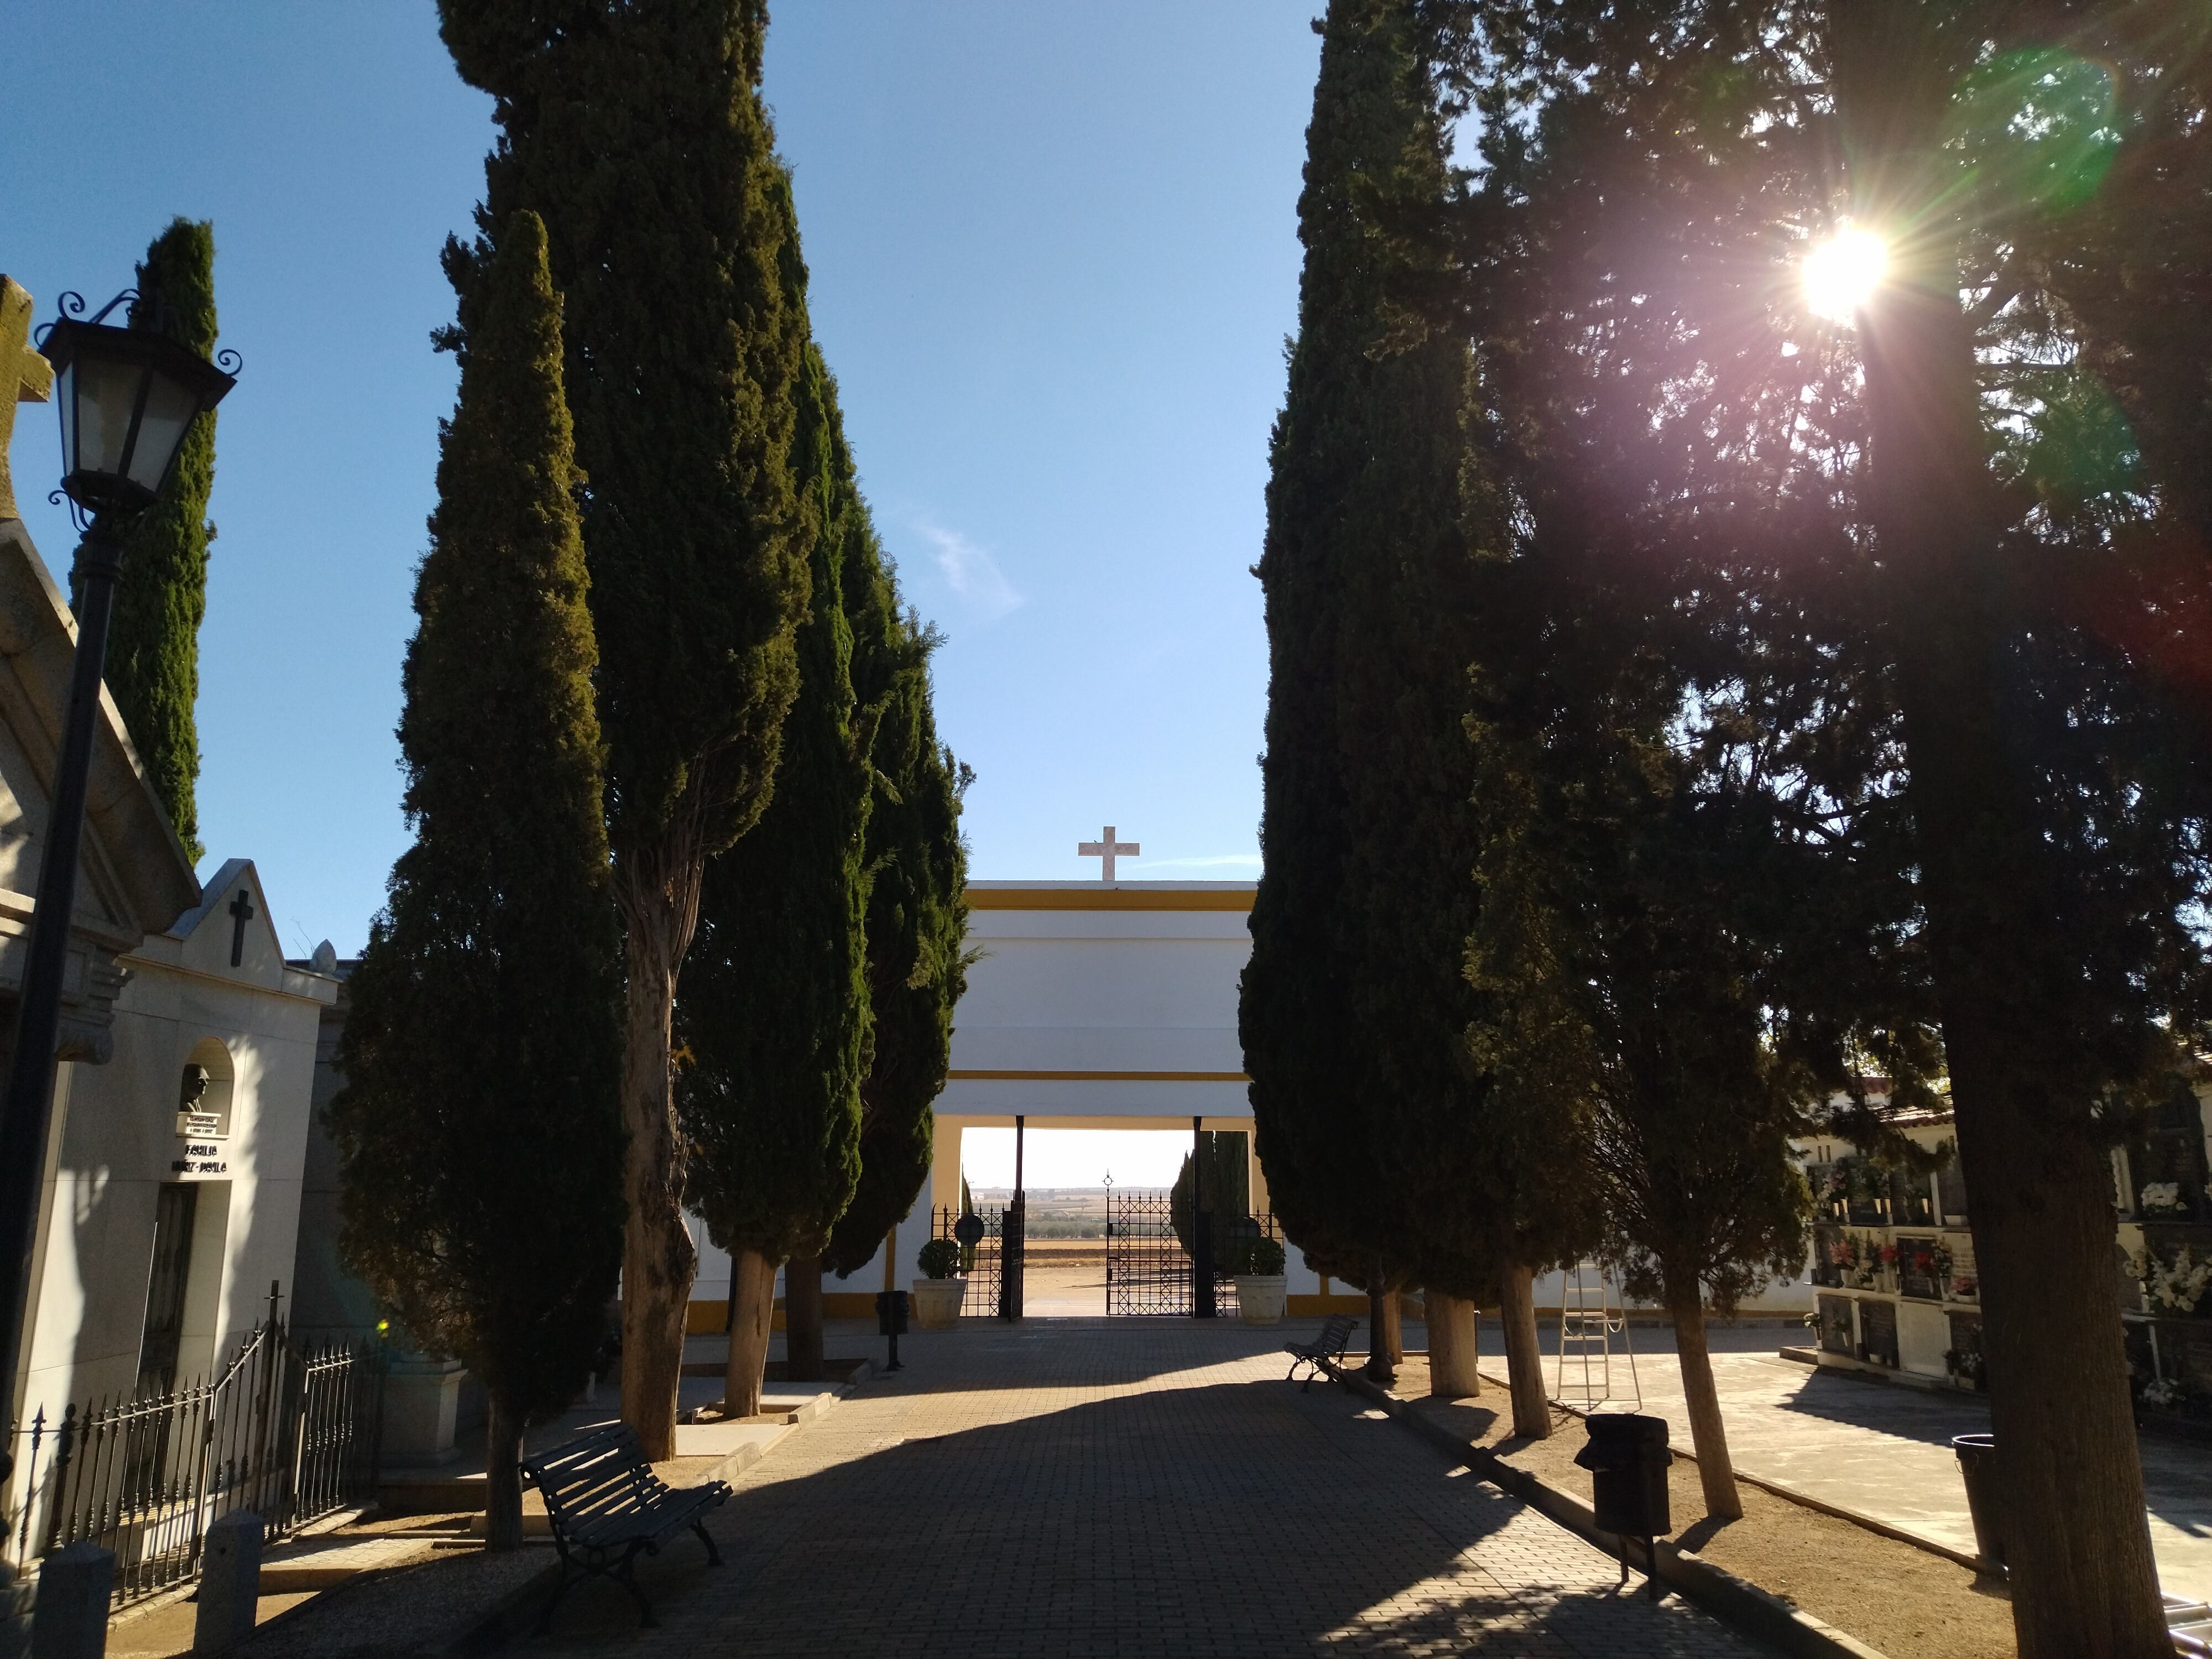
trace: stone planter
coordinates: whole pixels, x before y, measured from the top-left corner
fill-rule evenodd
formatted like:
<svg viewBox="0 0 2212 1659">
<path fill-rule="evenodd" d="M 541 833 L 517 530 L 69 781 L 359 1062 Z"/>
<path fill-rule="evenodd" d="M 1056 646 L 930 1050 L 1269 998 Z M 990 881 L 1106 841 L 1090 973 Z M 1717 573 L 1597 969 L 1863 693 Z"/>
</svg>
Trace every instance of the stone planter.
<svg viewBox="0 0 2212 1659">
<path fill-rule="evenodd" d="M 1286 1277 L 1281 1274 L 1267 1275 L 1237 1275 L 1235 1280 L 1242 1322 L 1255 1326 L 1272 1326 L 1279 1323 L 1285 1314 Z"/>
<path fill-rule="evenodd" d="M 959 1318 L 967 1280 L 958 1276 L 940 1279 L 921 1278 L 912 1280 L 910 1307 L 914 1323 L 917 1328 L 937 1330 L 953 1328 Z"/>
<path fill-rule="evenodd" d="M 390 1365 L 383 1389 L 381 1434 L 382 1460 L 386 1468 L 435 1468 L 455 1461 L 460 1455 L 456 1444 L 458 1410 L 465 1368 L 459 1361 L 435 1361 L 418 1353 L 407 1353 Z"/>
</svg>

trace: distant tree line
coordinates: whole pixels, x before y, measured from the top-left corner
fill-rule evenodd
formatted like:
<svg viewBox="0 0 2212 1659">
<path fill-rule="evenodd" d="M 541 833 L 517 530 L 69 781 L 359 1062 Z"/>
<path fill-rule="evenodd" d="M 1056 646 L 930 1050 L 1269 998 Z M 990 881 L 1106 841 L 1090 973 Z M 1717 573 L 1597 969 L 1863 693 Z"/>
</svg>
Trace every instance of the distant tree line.
<svg viewBox="0 0 2212 1659">
<path fill-rule="evenodd" d="M 2212 229 L 2212 28 L 2180 1 L 2018 6 L 1990 0 L 1331 0 L 1299 205 L 1305 261 L 1260 564 L 1271 652 L 1261 877 L 1241 1018 L 1261 1156 L 1278 1214 L 1311 1264 L 1377 1294 L 1425 1285 L 1432 1311 L 1501 1306 L 1517 1431 L 1547 1432 L 1529 1289 L 1533 1273 L 1599 1254 L 1674 1316 L 1707 1510 L 1740 1514 L 1703 1323 L 1805 1264 L 1811 1203 L 1790 1150 L 1816 1127 L 1901 1162 L 1895 1108 L 1944 1104 L 1973 1205 L 1985 1355 L 2023 1655 L 2165 1651 L 2122 1349 L 2106 1148 L 2173 1087 L 2205 1036 L 2212 861 L 2206 417 Z M 1798 281 L 1808 251 L 1848 224 L 1887 239 L 1888 271 L 1844 320 L 1814 314 Z"/>
</svg>

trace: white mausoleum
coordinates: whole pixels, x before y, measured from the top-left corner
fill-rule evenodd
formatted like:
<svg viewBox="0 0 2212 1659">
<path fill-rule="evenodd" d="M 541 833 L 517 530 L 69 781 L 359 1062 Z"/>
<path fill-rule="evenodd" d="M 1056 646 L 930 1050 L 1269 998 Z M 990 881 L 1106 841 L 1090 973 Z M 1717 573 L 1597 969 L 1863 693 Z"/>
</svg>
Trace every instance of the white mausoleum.
<svg viewBox="0 0 2212 1659">
<path fill-rule="evenodd" d="M 233 859 L 204 886 L 165 817 L 112 701 L 103 694 L 69 961 L 53 1111 L 45 1158 L 25 1351 L 9 1400 L 15 1422 L 58 1421 L 69 1404 L 198 1379 L 266 1312 L 272 1282 L 289 1297 L 319 1011 L 335 995 L 335 981 L 285 964 L 253 865 Z M 12 1031 L 66 700 L 76 629 L 64 596 L 17 518 L 0 519 L 0 1032 Z"/>
</svg>

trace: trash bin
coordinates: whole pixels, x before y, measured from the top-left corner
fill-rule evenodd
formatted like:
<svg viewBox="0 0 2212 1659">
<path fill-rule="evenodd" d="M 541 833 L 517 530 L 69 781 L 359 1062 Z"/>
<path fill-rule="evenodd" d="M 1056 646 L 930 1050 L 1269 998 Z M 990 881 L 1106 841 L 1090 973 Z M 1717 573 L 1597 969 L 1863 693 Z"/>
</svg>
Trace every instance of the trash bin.
<svg viewBox="0 0 2212 1659">
<path fill-rule="evenodd" d="M 1595 1522 L 1598 1528 L 1622 1535 L 1649 1539 L 1671 1532 L 1668 1469 L 1674 1459 L 1668 1447 L 1668 1427 L 1664 1418 L 1632 1413 L 1600 1413 L 1587 1417 L 1588 1443 L 1573 1461 L 1593 1474 Z"/>
<path fill-rule="evenodd" d="M 1993 1434 L 1974 1433 L 1953 1437 L 1952 1443 L 1965 1484 L 1978 1556 L 1988 1571 L 2001 1573 L 2006 1570 L 2001 1505 L 1996 1484 Z"/>
</svg>

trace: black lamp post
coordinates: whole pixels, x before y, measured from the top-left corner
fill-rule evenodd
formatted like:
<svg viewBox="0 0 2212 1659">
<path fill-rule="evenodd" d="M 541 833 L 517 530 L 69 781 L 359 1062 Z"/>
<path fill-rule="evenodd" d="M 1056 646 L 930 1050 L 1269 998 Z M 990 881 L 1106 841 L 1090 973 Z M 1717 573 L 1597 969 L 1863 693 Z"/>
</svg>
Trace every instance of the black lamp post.
<svg viewBox="0 0 2212 1659">
<path fill-rule="evenodd" d="M 109 326 L 102 320 L 131 294 L 127 290 L 87 322 L 76 319 L 85 302 L 73 293 L 61 296 L 63 316 L 46 329 L 37 343 L 55 369 L 64 460 L 61 489 L 82 533 L 75 568 L 80 582 L 77 645 L 4 1095 L 0 1097 L 0 1382 L 11 1399 L 25 1338 L 23 1329 L 55 1072 L 59 1015 L 106 650 L 127 528 L 161 494 L 191 422 L 217 404 L 234 383 L 235 353 L 218 354 L 223 368 L 210 363 L 160 331 Z M 12 1436 L 0 1455 L 0 1480 L 12 1468 Z"/>
</svg>

